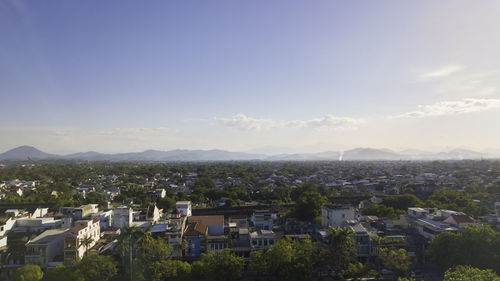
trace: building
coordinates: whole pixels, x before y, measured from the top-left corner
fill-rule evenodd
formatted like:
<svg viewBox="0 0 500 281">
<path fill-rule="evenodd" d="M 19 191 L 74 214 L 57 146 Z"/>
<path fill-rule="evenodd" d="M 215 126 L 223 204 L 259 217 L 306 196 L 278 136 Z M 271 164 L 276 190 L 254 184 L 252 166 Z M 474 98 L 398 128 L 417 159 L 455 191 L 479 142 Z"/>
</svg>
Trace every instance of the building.
<svg viewBox="0 0 500 281">
<path fill-rule="evenodd" d="M 177 202 L 176 203 L 176 209 L 180 212 L 182 216 L 188 216 L 188 217 L 192 215 L 192 211 L 191 202 L 189 201 L 179 201 Z"/>
<path fill-rule="evenodd" d="M 275 233 L 271 230 L 268 230 L 260 229 L 258 230 L 250 233 L 249 238 L 250 236 L 250 245 L 253 250 L 261 249 L 264 250 L 269 248 L 273 245 L 274 245 L 276 241 L 276 237 Z"/>
<path fill-rule="evenodd" d="M 113 210 L 109 210 L 107 211 L 103 211 L 95 213 L 90 217 L 93 219 L 99 220 L 101 230 L 103 230 L 110 229 L 112 226 L 112 222 Z"/>
<path fill-rule="evenodd" d="M 358 213 L 356 209 L 349 205 L 335 205 L 331 204 L 322 206 L 322 226 L 326 227 L 331 226 L 336 227 L 344 225 L 348 221 L 358 221 Z"/>
<path fill-rule="evenodd" d="M 468 226 L 469 225 L 474 224 L 474 218 L 473 220 L 470 216 L 463 214 L 452 214 L 454 215 L 450 215 L 446 220 L 445 218 L 444 222 L 459 228 L 464 228 Z"/>
<path fill-rule="evenodd" d="M 30 240 L 26 243 L 25 264 L 34 264 L 38 265 L 42 268 L 46 267 L 48 263 L 52 262 L 56 256 L 63 257 L 64 241 L 64 235 L 67 230 L 63 229 L 52 229 L 45 231 L 41 234 Z"/>
<path fill-rule="evenodd" d="M 148 208 L 147 212 L 146 213 L 146 220 L 152 223 L 153 224 L 157 222 L 160 218 L 160 211 L 157 207 L 155 203 L 151 203 Z"/>
<path fill-rule="evenodd" d="M 74 227 L 69 230 L 66 234 L 64 240 L 64 260 L 66 264 L 73 260 L 80 259 L 83 257 L 86 251 L 93 247 L 100 238 L 100 226 L 98 220 L 93 219 L 91 220 L 85 220 L 76 222 Z M 91 240 L 86 246 L 85 239 L 89 238 Z"/>
<path fill-rule="evenodd" d="M 205 239 L 208 233 L 208 227 L 200 222 L 194 222 L 189 224 L 184 233 L 184 238 L 186 242 L 186 247 L 184 255 L 186 257 L 196 258 L 200 256 L 202 252 L 204 252 L 206 247 L 205 244 Z"/>
<path fill-rule="evenodd" d="M 200 222 L 208 228 L 208 235 L 215 236 L 224 234 L 224 216 L 222 215 L 208 215 L 206 216 L 192 216 L 188 217 L 188 223 Z"/>
<path fill-rule="evenodd" d="M 252 215 L 250 220 L 255 228 L 258 229 L 268 230 L 272 230 L 274 225 L 274 221 L 275 217 L 271 211 L 267 210 L 256 210 Z"/>
<path fill-rule="evenodd" d="M 120 208 L 115 208 L 113 211 L 113 217 L 112 222 L 113 228 L 119 228 L 119 229 L 123 228 L 128 225 L 132 224 L 133 218 L 133 212 L 132 208 L 124 207 L 118 207 Z"/>
</svg>

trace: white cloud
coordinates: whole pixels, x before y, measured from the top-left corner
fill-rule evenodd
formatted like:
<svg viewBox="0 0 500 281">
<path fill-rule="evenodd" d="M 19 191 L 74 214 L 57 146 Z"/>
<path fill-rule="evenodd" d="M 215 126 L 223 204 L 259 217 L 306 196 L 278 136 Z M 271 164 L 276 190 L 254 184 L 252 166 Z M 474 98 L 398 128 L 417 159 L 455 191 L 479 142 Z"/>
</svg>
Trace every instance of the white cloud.
<svg viewBox="0 0 500 281">
<path fill-rule="evenodd" d="M 223 118 L 215 117 L 214 120 L 227 127 L 243 130 L 264 130 L 288 128 L 303 128 L 326 129 L 338 129 L 342 130 L 349 129 L 355 129 L 357 125 L 363 122 L 361 119 L 350 118 L 346 117 L 337 117 L 330 115 L 325 115 L 325 116 L 308 120 L 279 120 L 247 117 L 246 115 L 240 113 L 228 118 Z"/>
<path fill-rule="evenodd" d="M 448 65 L 422 74 L 421 73 L 420 78 L 424 80 L 439 78 L 446 77 L 458 72 L 464 69 L 464 67 L 460 65 Z"/>
<path fill-rule="evenodd" d="M 494 108 L 500 107 L 500 99 L 485 99 L 465 98 L 465 99 L 454 101 L 442 101 L 429 105 L 419 105 L 417 110 L 405 113 L 398 117 L 416 118 L 431 117 L 440 116 L 453 115 L 476 112 L 488 110 Z"/>
</svg>

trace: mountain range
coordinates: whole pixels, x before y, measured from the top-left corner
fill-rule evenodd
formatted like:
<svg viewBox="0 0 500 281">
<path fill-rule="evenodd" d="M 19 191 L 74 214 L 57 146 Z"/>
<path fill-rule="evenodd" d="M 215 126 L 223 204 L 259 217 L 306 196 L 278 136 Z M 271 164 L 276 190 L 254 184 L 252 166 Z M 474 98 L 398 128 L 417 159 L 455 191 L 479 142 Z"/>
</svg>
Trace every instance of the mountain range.
<svg viewBox="0 0 500 281">
<path fill-rule="evenodd" d="M 341 152 L 331 151 L 316 153 L 279 154 L 273 155 L 259 154 L 239 152 L 234 152 L 222 150 L 184 150 L 180 149 L 167 151 L 153 150 L 148 150 L 141 152 L 106 154 L 93 151 L 76 153 L 64 155 L 49 154 L 39 150 L 31 146 L 21 146 L 0 154 L 0 160 L 15 160 L 20 161 L 29 159 L 36 160 L 59 160 L 106 161 L 162 161 L 166 162 L 171 161 L 249 161 L 253 160 L 270 161 L 326 161 L 330 160 L 355 161 L 384 160 L 388 161 L 397 160 L 454 160 L 471 159 L 494 158 L 498 156 L 464 149 L 456 149 L 435 153 L 416 150 L 408 150 L 397 152 L 387 149 L 361 148 L 357 148 Z"/>
</svg>

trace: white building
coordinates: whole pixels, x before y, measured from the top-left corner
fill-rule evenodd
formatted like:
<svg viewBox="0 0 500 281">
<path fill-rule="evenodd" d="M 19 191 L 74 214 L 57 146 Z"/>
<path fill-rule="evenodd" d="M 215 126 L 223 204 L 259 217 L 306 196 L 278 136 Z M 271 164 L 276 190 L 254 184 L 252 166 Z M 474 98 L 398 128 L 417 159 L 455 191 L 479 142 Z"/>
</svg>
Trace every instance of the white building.
<svg viewBox="0 0 500 281">
<path fill-rule="evenodd" d="M 113 217 L 112 222 L 113 228 L 120 228 L 120 229 L 128 225 L 132 224 L 133 218 L 133 212 L 132 208 L 124 207 L 118 207 L 120 208 L 115 208 L 113 211 Z"/>
<path fill-rule="evenodd" d="M 182 216 L 188 216 L 188 217 L 192 215 L 192 211 L 191 202 L 189 201 L 179 201 L 177 202 L 176 203 L 176 209 L 180 212 Z"/>
<path fill-rule="evenodd" d="M 80 259 L 84 256 L 85 252 L 93 247 L 100 238 L 100 230 L 99 221 L 95 219 L 87 220 L 77 221 L 74 227 L 69 230 L 65 236 L 64 243 L 64 259 L 66 263 L 67 263 L 73 260 Z M 86 246 L 84 240 L 89 237 L 92 241 Z"/>
<path fill-rule="evenodd" d="M 250 219 L 250 220 L 255 228 L 265 230 L 272 230 L 274 225 L 274 221 L 276 217 L 273 213 L 268 210 L 256 210 L 252 215 Z"/>
<path fill-rule="evenodd" d="M 250 233 L 250 244 L 252 249 L 267 249 L 274 245 L 276 240 L 276 236 L 274 232 L 271 230 L 259 230 Z"/>
<path fill-rule="evenodd" d="M 101 230 L 108 229 L 112 227 L 112 220 L 113 212 L 112 210 L 108 210 L 108 211 L 97 212 L 91 216 L 92 219 L 96 219 L 99 220 Z"/>
<path fill-rule="evenodd" d="M 322 208 L 322 226 L 329 227 L 327 226 L 332 226 L 336 227 L 341 226 L 348 221 L 358 221 L 358 212 L 354 207 L 346 205 L 323 205 Z"/>
</svg>

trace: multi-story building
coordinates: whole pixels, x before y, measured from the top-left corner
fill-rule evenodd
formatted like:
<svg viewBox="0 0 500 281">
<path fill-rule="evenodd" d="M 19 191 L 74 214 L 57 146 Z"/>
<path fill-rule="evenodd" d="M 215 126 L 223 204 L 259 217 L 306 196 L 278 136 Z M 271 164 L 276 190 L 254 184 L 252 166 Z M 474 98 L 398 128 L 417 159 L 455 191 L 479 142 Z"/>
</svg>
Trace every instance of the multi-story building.
<svg viewBox="0 0 500 281">
<path fill-rule="evenodd" d="M 258 229 L 268 230 L 272 230 L 274 225 L 274 219 L 275 219 L 272 212 L 268 210 L 256 210 L 252 215 L 250 220 L 255 228 Z"/>
<path fill-rule="evenodd" d="M 331 204 L 322 206 L 322 226 L 326 227 L 331 226 L 337 227 L 344 225 L 348 221 L 357 221 L 358 217 L 357 210 L 353 207 L 349 205 L 335 205 Z"/>
<path fill-rule="evenodd" d="M 276 240 L 276 236 L 274 232 L 271 230 L 265 230 L 261 229 L 257 231 L 255 231 L 250 233 L 250 245 L 252 249 L 267 249 L 274 245 Z"/>
<path fill-rule="evenodd" d="M 77 221 L 74 227 L 69 230 L 66 234 L 64 240 L 64 259 L 66 263 L 67 263 L 73 260 L 80 259 L 84 256 L 85 252 L 92 248 L 95 244 L 100 238 L 100 228 L 99 221 L 95 219 L 87 220 Z M 87 238 L 89 240 L 87 244 L 86 242 Z"/>
<path fill-rule="evenodd" d="M 63 254 L 64 244 L 64 235 L 67 230 L 65 229 L 52 229 L 45 231 L 41 234 L 30 240 L 26 243 L 25 264 L 34 264 L 38 265 L 42 268 L 45 268 L 49 262 L 52 262 L 56 256 Z"/>
<path fill-rule="evenodd" d="M 113 228 L 123 228 L 128 225 L 132 224 L 133 218 L 133 212 L 132 208 L 126 207 L 118 207 L 120 208 L 115 208 L 113 211 L 113 217 L 112 222 Z"/>
<path fill-rule="evenodd" d="M 179 201 L 177 202 L 176 203 L 176 209 L 180 212 L 182 216 L 188 216 L 188 217 L 192 215 L 191 206 L 191 202 L 189 201 Z"/>
</svg>

